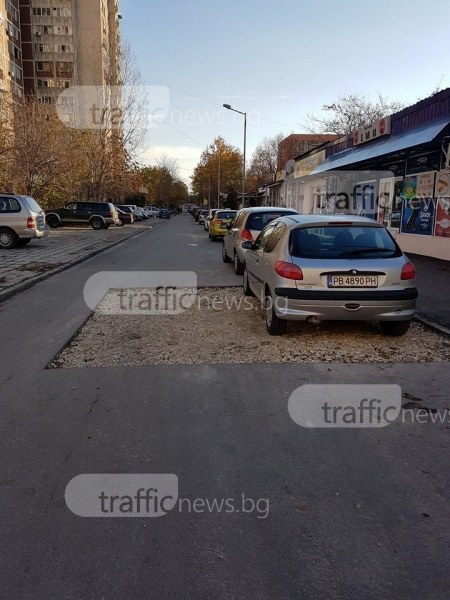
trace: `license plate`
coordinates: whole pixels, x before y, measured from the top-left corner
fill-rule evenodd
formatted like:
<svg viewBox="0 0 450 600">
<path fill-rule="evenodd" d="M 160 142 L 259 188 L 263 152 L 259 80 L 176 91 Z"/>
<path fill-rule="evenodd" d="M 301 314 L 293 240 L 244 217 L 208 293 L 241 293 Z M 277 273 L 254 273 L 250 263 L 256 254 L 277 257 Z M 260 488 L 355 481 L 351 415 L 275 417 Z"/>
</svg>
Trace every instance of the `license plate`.
<svg viewBox="0 0 450 600">
<path fill-rule="evenodd" d="M 353 275 L 328 275 L 328 287 L 359 288 L 363 287 L 368 288 L 374 288 L 378 287 L 378 276 Z"/>
</svg>

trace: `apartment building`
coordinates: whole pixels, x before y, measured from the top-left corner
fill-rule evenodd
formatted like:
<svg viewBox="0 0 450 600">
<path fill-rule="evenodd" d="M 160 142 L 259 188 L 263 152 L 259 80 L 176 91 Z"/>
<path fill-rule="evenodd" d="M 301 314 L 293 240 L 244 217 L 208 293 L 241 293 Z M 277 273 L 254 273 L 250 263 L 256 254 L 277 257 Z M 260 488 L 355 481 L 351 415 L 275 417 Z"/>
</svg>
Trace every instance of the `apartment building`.
<svg viewBox="0 0 450 600">
<path fill-rule="evenodd" d="M 36 96 L 41 103 L 53 104 L 61 91 L 73 85 L 105 85 L 117 83 L 119 78 L 119 55 L 120 49 L 119 26 L 119 0 L 17 0 L 20 5 L 22 40 L 24 83 L 25 93 Z"/>
<path fill-rule="evenodd" d="M 24 88 L 22 65 L 21 36 L 20 25 L 19 0 L 0 0 L 0 91 L 3 93 L 12 93 L 14 97 L 22 97 Z"/>
</svg>

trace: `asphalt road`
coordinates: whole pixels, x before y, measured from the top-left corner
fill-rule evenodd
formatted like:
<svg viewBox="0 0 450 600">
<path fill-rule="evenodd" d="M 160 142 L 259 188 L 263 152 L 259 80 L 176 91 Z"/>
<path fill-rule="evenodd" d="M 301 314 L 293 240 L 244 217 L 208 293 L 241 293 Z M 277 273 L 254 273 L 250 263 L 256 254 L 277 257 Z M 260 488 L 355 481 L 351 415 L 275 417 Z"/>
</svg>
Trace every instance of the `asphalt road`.
<svg viewBox="0 0 450 600">
<path fill-rule="evenodd" d="M 86 278 L 101 270 L 196 270 L 201 285 L 233 285 L 240 282 L 229 265 L 221 264 L 219 243 L 212 244 L 188 215 L 179 217 L 41 283 L 0 305 L 0 356 L 1 522 L 1 598 L 16 599 L 269 599 L 346 599 L 445 600 L 449 587 L 449 515 L 448 424 L 395 424 L 380 430 L 302 430 L 288 417 L 287 400 L 294 389 L 305 383 L 398 383 L 411 398 L 420 398 L 427 407 L 449 408 L 450 371 L 447 364 L 432 363 L 379 366 L 311 364 L 161 366 L 107 369 L 45 370 L 45 366 L 90 315 L 81 295 Z M 235 498 L 269 499 L 270 512 L 264 520 L 256 514 L 192 513 L 173 511 L 161 518 L 106 519 L 77 517 L 67 509 L 64 498 L 65 487 L 72 478 L 82 473 L 173 473 L 179 477 L 179 497 L 190 499 Z M 200 343 L 202 331 L 193 331 Z"/>
</svg>

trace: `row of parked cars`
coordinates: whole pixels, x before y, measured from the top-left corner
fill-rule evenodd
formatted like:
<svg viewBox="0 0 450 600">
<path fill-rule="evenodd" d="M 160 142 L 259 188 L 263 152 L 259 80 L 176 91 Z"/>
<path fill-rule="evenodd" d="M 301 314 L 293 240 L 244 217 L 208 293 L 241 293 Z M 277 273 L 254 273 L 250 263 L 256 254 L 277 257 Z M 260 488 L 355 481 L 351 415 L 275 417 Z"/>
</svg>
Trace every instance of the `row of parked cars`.
<svg viewBox="0 0 450 600">
<path fill-rule="evenodd" d="M 304 321 L 316 324 L 326 321 L 377 321 L 383 333 L 390 336 L 401 336 L 407 332 L 414 314 L 418 294 L 415 268 L 400 248 L 391 234 L 383 225 L 368 218 L 351 215 L 301 215 L 291 209 L 275 207 L 254 207 L 233 211 L 196 211 L 194 217 L 199 223 L 204 222 L 212 240 L 220 237 L 222 241 L 222 259 L 224 263 L 233 263 L 236 274 L 242 275 L 244 295 L 258 297 L 264 310 L 267 330 L 271 335 L 283 335 L 289 320 Z"/>
<path fill-rule="evenodd" d="M 5 193 L 0 195 L 0 249 L 7 249 L 26 245 L 33 239 L 37 239 L 48 235 L 48 227 L 55 228 L 72 225 L 89 225 L 95 230 L 107 229 L 112 225 L 119 226 L 153 218 L 169 219 L 172 214 L 177 214 L 177 209 L 173 210 L 151 206 L 142 208 L 135 205 L 121 205 L 117 206 L 110 202 L 71 202 L 61 208 L 49 210 L 45 213 L 33 197 Z"/>
</svg>

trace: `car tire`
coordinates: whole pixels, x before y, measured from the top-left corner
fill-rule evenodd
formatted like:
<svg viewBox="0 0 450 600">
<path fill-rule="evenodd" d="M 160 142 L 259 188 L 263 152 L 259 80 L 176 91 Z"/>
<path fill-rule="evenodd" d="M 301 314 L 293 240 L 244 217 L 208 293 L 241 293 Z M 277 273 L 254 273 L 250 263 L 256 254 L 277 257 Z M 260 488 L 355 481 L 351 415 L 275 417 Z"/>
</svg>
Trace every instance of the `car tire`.
<svg viewBox="0 0 450 600">
<path fill-rule="evenodd" d="M 280 336 L 284 334 L 286 330 L 287 326 L 287 322 L 285 320 L 279 319 L 275 313 L 273 303 L 273 301 L 270 293 L 267 289 L 264 299 L 263 305 L 265 313 L 266 327 L 269 334 L 273 336 Z"/>
<path fill-rule="evenodd" d="M 245 296 L 250 297 L 254 296 L 254 294 L 251 289 L 249 285 L 248 276 L 248 272 L 246 268 L 244 268 L 243 279 L 243 291 Z"/>
<path fill-rule="evenodd" d="M 225 247 L 225 245 L 223 242 L 222 247 L 222 258 L 224 263 L 230 263 L 231 261 L 230 257 L 227 255 Z"/>
<path fill-rule="evenodd" d="M 95 230 L 99 230 L 103 229 L 104 225 L 104 223 L 102 219 L 98 217 L 94 217 L 90 222 L 91 227 Z"/>
<path fill-rule="evenodd" d="M 10 229 L 6 228 L 0 228 L 0 249 L 10 249 L 15 248 L 18 244 L 18 237 L 14 231 Z"/>
<path fill-rule="evenodd" d="M 239 259 L 237 252 L 235 252 L 234 257 L 234 270 L 237 275 L 243 275 L 244 271 L 244 265 Z"/>
<path fill-rule="evenodd" d="M 408 331 L 410 327 L 411 320 L 407 320 L 405 321 L 384 321 L 380 322 L 380 326 L 383 334 L 388 336 L 399 337 L 405 335 Z"/>
<path fill-rule="evenodd" d="M 25 246 L 31 242 L 31 238 L 19 238 L 18 241 L 18 246 Z"/>
<path fill-rule="evenodd" d="M 47 219 L 47 225 L 51 228 L 55 229 L 59 227 L 60 225 L 60 220 L 54 215 L 50 215 Z"/>
</svg>

